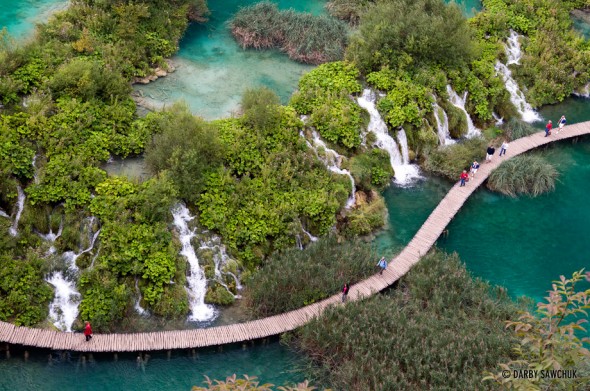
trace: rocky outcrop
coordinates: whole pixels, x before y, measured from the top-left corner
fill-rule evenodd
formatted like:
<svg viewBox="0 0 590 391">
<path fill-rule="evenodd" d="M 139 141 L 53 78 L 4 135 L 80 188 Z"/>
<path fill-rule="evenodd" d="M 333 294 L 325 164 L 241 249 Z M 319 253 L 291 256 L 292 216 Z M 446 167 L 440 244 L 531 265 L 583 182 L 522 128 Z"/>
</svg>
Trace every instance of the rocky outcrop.
<svg viewBox="0 0 590 391">
<path fill-rule="evenodd" d="M 145 77 L 135 77 L 133 84 L 148 84 L 153 81 L 157 80 L 158 78 L 167 76 L 170 73 L 174 72 L 176 68 L 171 60 L 167 59 L 165 60 L 166 64 L 165 69 L 160 67 L 154 68 L 151 74 Z"/>
</svg>

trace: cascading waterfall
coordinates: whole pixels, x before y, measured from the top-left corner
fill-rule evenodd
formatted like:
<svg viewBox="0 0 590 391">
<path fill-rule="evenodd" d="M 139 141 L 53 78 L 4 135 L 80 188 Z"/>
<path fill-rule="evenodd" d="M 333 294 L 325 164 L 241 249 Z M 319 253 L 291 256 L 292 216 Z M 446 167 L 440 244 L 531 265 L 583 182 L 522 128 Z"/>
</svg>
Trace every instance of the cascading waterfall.
<svg viewBox="0 0 590 391">
<path fill-rule="evenodd" d="M 522 53 L 519 42 L 519 36 L 515 31 L 511 30 L 505 46 L 505 50 L 508 58 L 506 66 L 499 61 L 496 61 L 495 68 L 496 72 L 500 74 L 504 80 L 505 86 L 510 95 L 510 99 L 516 108 L 523 121 L 531 123 L 533 122 L 543 120 L 540 116 L 526 100 L 524 94 L 520 89 L 517 83 L 513 78 L 510 70 L 507 65 L 514 64 L 518 64 L 522 56 Z"/>
<path fill-rule="evenodd" d="M 49 306 L 49 319 L 53 321 L 54 326 L 63 331 L 71 332 L 72 326 L 78 315 L 81 296 L 76 287 L 76 282 L 79 275 L 79 269 L 75 261 L 82 255 L 92 250 L 100 233 L 100 229 L 93 233 L 92 228 L 95 222 L 95 217 L 87 218 L 87 226 L 90 243 L 88 247 L 78 253 L 71 251 L 65 252 L 62 256 L 66 266 L 65 272 L 61 271 L 55 271 L 49 274 L 45 280 L 55 288 L 55 295 L 53 300 Z"/>
<path fill-rule="evenodd" d="M 137 296 L 136 303 L 135 301 L 134 308 L 139 315 L 144 316 L 148 316 L 149 312 L 141 306 L 142 295 L 138 285 L 138 279 L 136 276 L 135 283 L 135 288 Z"/>
<path fill-rule="evenodd" d="M 505 49 L 508 58 L 507 65 L 514 64 L 518 64 L 522 56 L 519 40 L 519 35 L 515 31 L 511 29 L 510 32 Z"/>
<path fill-rule="evenodd" d="M 180 254 L 186 258 L 190 267 L 190 274 L 187 278 L 187 291 L 191 312 L 189 316 L 189 321 L 194 321 L 203 322 L 212 320 L 217 316 L 217 312 L 213 306 L 205 304 L 205 297 L 207 289 L 207 281 L 203 270 L 200 266 L 195 250 L 191 243 L 192 238 L 196 235 L 194 230 L 189 229 L 188 222 L 195 218 L 191 216 L 187 207 L 183 204 L 178 204 L 172 211 L 174 221 L 174 225 L 178 231 L 179 237 L 182 247 Z"/>
<path fill-rule="evenodd" d="M 57 233 L 53 233 L 51 226 L 49 232 L 50 233 L 44 234 L 38 233 L 39 236 L 45 241 L 51 244 L 47 254 L 49 255 L 55 253 L 56 250 L 54 246 L 55 241 L 61 236 L 63 229 L 63 219 L 61 219 L 59 227 Z"/>
<path fill-rule="evenodd" d="M 386 123 L 384 122 L 375 105 L 376 99 L 375 94 L 369 89 L 365 89 L 361 97 L 358 98 L 358 105 L 368 111 L 370 118 L 368 131 L 373 132 L 377 139 L 375 145 L 389 153 L 390 157 L 390 162 L 395 174 L 395 182 L 401 185 L 406 185 L 412 180 L 420 177 L 419 170 L 416 165 L 411 165 L 408 161 L 404 161 L 397 144 L 393 138 L 389 134 Z M 404 133 L 402 137 L 405 137 L 405 131 Z"/>
<path fill-rule="evenodd" d="M 10 218 L 10 217 L 5 211 L 0 208 L 0 217 Z"/>
<path fill-rule="evenodd" d="M 447 92 L 449 96 L 451 104 L 463 111 L 466 117 L 468 129 L 466 136 L 467 138 L 471 138 L 476 137 L 481 135 L 481 131 L 475 127 L 471 118 L 469 114 L 465 108 L 465 103 L 469 92 L 465 91 L 463 97 L 461 97 L 454 91 L 450 85 L 447 85 Z"/>
<path fill-rule="evenodd" d="M 354 179 L 349 171 L 345 169 L 341 169 L 339 165 L 342 158 L 335 150 L 329 148 L 321 138 L 315 129 L 312 133 L 313 145 L 307 143 L 314 151 L 316 155 L 324 164 L 329 170 L 335 173 L 348 176 L 351 182 L 351 194 L 344 208 L 349 209 L 354 206 L 355 202 L 356 186 Z M 318 151 L 319 147 L 324 150 L 324 157 L 321 156 Z M 304 137 L 303 132 L 299 133 Z"/>
<path fill-rule="evenodd" d="M 16 236 L 18 233 L 18 225 L 23 209 L 24 209 L 25 195 L 20 185 L 17 185 L 17 191 L 18 195 L 17 204 L 17 209 L 15 217 L 12 225 L 9 229 L 9 232 L 11 236 Z"/>
<path fill-rule="evenodd" d="M 573 92 L 573 94 L 579 97 L 588 98 L 590 98 L 590 84 L 586 84 L 585 86 L 580 89 Z"/>
<path fill-rule="evenodd" d="M 311 242 L 315 242 L 319 239 L 318 238 L 314 236 L 304 228 L 302 226 L 302 232 L 306 234 Z"/>
<path fill-rule="evenodd" d="M 224 281 L 223 276 L 224 274 L 232 277 L 236 285 L 236 290 L 240 291 L 242 287 L 241 283 L 236 275 L 230 271 L 222 271 L 222 268 L 228 264 L 231 258 L 227 254 L 225 246 L 222 243 L 220 237 L 215 235 L 206 241 L 202 241 L 199 250 L 208 250 L 212 251 L 213 255 L 215 280 L 237 299 L 242 297 L 239 295 L 234 295 Z"/>
<path fill-rule="evenodd" d="M 512 77 L 510 69 L 505 65 L 498 61 L 497 60 L 495 67 L 496 71 L 504 78 L 505 86 L 510 95 L 510 99 L 516 108 L 523 121 L 530 123 L 537 121 L 541 121 L 543 119 L 539 115 L 526 100 L 523 93 L 519 88 L 517 83 Z"/>
<path fill-rule="evenodd" d="M 452 139 L 450 135 L 448 117 L 445 111 L 434 101 L 433 106 L 434 116 L 436 121 L 437 127 L 437 133 L 439 140 L 440 145 L 442 146 L 454 144 L 456 141 Z"/>
</svg>

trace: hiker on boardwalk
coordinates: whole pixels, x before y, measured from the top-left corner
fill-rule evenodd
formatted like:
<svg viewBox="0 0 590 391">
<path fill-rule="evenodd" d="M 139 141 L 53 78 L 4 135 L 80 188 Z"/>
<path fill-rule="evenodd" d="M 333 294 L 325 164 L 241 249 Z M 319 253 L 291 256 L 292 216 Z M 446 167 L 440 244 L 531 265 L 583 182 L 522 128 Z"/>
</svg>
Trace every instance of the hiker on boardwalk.
<svg viewBox="0 0 590 391">
<path fill-rule="evenodd" d="M 382 275 L 383 271 L 387 268 L 388 264 L 385 258 L 386 257 L 383 257 L 378 261 L 377 266 L 381 268 L 380 273 L 378 274 Z"/>
<path fill-rule="evenodd" d="M 92 337 L 93 332 L 89 321 L 86 321 L 85 324 L 84 333 L 86 341 L 89 341 Z"/>
<path fill-rule="evenodd" d="M 553 121 L 549 120 L 546 126 L 545 131 L 545 137 L 549 137 L 547 136 L 551 135 L 552 123 L 552 122 Z"/>
<path fill-rule="evenodd" d="M 490 144 L 487 149 L 486 152 L 486 162 L 491 162 L 492 156 L 493 156 L 495 152 L 495 148 Z"/>
<path fill-rule="evenodd" d="M 557 133 L 558 133 L 563 130 L 566 124 L 566 117 L 563 115 L 562 115 L 558 124 L 559 129 L 558 129 Z"/>
<path fill-rule="evenodd" d="M 508 142 L 505 140 L 504 140 L 501 146 L 499 155 L 500 157 L 505 154 L 508 147 Z"/>
<path fill-rule="evenodd" d="M 349 287 L 349 283 L 345 283 L 342 289 L 342 302 L 345 302 L 347 298 L 348 293 L 350 288 Z"/>
<path fill-rule="evenodd" d="M 480 166 L 476 159 L 474 160 L 471 166 L 470 170 L 471 178 L 475 178 L 474 177 L 478 170 Z"/>
<path fill-rule="evenodd" d="M 466 170 L 463 170 L 463 171 L 460 176 L 460 187 L 465 186 L 466 181 L 468 180 L 469 176 Z"/>
</svg>

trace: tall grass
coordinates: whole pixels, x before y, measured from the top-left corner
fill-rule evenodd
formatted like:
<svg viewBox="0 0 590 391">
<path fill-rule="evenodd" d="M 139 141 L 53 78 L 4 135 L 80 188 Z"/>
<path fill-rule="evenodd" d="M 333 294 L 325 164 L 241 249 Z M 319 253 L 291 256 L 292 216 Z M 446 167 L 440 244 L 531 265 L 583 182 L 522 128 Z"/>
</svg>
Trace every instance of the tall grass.
<svg viewBox="0 0 590 391">
<path fill-rule="evenodd" d="M 335 236 L 330 236 L 313 243 L 303 251 L 293 248 L 277 253 L 270 257 L 264 266 L 255 273 L 248 285 L 246 300 L 249 306 L 258 317 L 268 316 L 299 308 L 321 300 L 339 292 L 345 282 L 354 283 L 377 271 L 375 265 L 378 258 L 371 245 L 358 240 L 339 243 Z"/>
<path fill-rule="evenodd" d="M 264 1 L 253 5 L 242 8 L 229 23 L 232 33 L 238 42 L 245 48 L 264 49 L 277 48 L 288 54 L 291 59 L 306 63 L 317 64 L 342 59 L 347 40 L 347 27 L 345 23 L 328 16 L 316 16 L 309 13 L 303 13 L 292 10 L 280 11 L 275 3 Z"/>
<path fill-rule="evenodd" d="M 537 155 L 525 155 L 515 157 L 502 163 L 497 169 L 492 172 L 488 179 L 487 186 L 490 189 L 514 197 L 519 194 L 529 195 L 534 197 L 547 192 L 555 190 L 555 183 L 558 177 L 558 172 L 554 166 L 542 157 Z"/>
<path fill-rule="evenodd" d="M 485 140 L 480 138 L 475 138 L 466 140 L 462 142 L 432 151 L 427 157 L 423 166 L 428 171 L 446 177 L 452 180 L 458 180 L 459 176 L 464 169 L 468 169 L 474 160 L 482 161 L 485 157 L 486 148 L 487 144 Z"/>
<path fill-rule="evenodd" d="M 513 117 L 503 126 L 503 128 L 506 134 L 511 140 L 515 140 L 519 138 L 525 137 L 535 133 L 539 132 L 539 130 L 534 128 L 533 126 L 525 122 Z"/>
<path fill-rule="evenodd" d="M 480 383 L 483 370 L 494 368 L 499 360 L 509 357 L 515 338 L 509 330 L 505 330 L 504 320 L 516 319 L 518 307 L 512 302 L 504 290 L 497 288 L 492 289 L 488 284 L 471 277 L 456 255 L 449 255 L 436 252 L 428 255 L 401 280 L 397 289 L 389 294 L 379 295 L 367 300 L 331 308 L 321 316 L 297 331 L 290 343 L 315 360 L 317 365 L 315 375 L 336 390 L 475 390 L 488 389 L 492 386 Z"/>
</svg>

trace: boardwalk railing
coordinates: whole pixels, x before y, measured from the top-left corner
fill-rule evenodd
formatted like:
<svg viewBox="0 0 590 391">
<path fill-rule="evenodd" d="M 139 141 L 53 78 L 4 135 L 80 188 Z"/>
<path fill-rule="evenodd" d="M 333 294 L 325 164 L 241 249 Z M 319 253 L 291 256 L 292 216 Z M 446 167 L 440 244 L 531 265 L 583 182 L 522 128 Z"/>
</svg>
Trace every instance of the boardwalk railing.
<svg viewBox="0 0 590 391">
<path fill-rule="evenodd" d="M 82 334 L 15 326 L 4 322 L 0 322 L 0 342 L 60 350 L 91 352 L 112 352 L 165 350 L 204 347 L 252 340 L 271 336 L 294 330 L 321 314 L 328 306 L 340 302 L 341 296 L 337 294 L 320 302 L 295 310 L 278 315 L 243 323 L 202 329 L 121 334 L 96 334 L 91 341 L 86 343 Z M 475 179 L 470 180 L 465 187 L 454 186 L 434 210 L 410 242 L 392 261 L 382 275 L 376 274 L 352 286 L 349 293 L 349 300 L 360 300 L 376 293 L 391 285 L 408 272 L 433 245 L 448 224 L 469 197 L 476 189 L 502 161 L 551 142 L 590 133 L 590 121 L 568 126 L 559 134 L 545 137 L 543 132 L 513 141 L 504 157 L 495 156 L 491 163 L 482 164 Z"/>
</svg>

